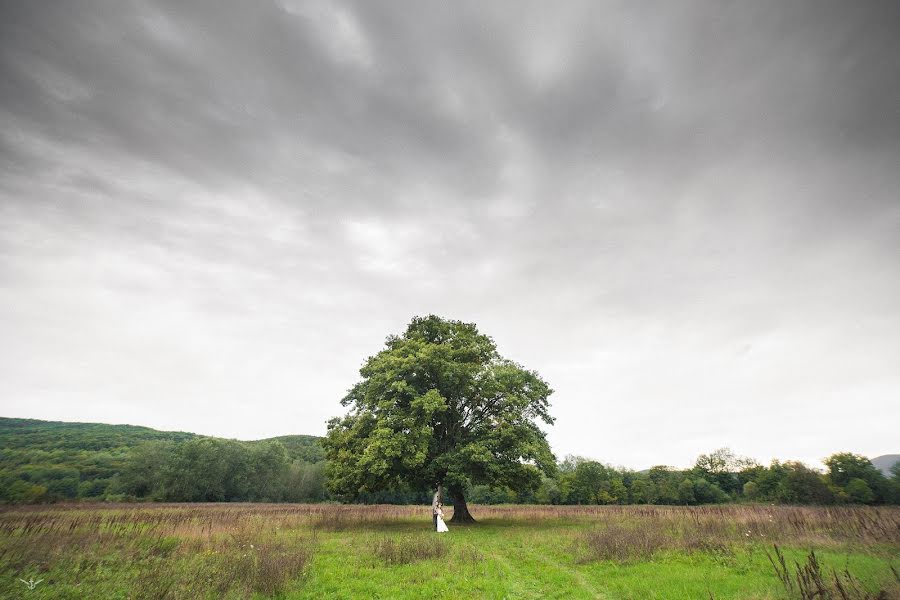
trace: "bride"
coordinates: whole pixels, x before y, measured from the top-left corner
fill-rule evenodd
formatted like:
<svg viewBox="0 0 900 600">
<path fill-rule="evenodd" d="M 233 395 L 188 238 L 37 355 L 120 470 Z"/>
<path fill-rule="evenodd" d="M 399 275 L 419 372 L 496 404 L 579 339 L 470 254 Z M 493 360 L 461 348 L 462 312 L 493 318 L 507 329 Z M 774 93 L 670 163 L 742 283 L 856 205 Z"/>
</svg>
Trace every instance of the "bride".
<svg viewBox="0 0 900 600">
<path fill-rule="evenodd" d="M 437 506 L 437 532 L 440 533 L 449 532 L 448 528 L 444 521 L 444 514 L 442 508 L 442 504 L 439 503 Z"/>
</svg>

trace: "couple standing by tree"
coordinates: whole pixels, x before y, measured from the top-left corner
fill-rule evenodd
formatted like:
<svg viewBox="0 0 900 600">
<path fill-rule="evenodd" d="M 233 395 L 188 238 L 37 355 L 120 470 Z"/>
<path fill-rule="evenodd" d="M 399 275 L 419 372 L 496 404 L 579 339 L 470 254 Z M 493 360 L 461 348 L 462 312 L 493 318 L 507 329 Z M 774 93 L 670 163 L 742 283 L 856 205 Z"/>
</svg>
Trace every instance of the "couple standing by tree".
<svg viewBox="0 0 900 600">
<path fill-rule="evenodd" d="M 537 421 L 552 424 L 548 400 L 552 390 L 538 374 L 500 356 L 492 339 L 480 333 L 475 325 L 432 316 L 414 318 L 402 335 L 387 337 L 385 348 L 367 360 L 360 370 L 361 379 L 341 402 L 352 409 L 347 415 L 330 420 L 323 444 L 328 462 L 327 473 L 330 489 L 348 499 L 402 485 L 418 490 L 438 485 L 432 504 L 433 525 L 437 531 L 443 519 L 442 503 L 444 486 L 454 501 L 453 523 L 474 522 L 463 495 L 468 485 L 483 484 L 508 487 L 521 491 L 537 489 L 543 474 L 551 475 L 555 469 L 555 458 Z"/>
<path fill-rule="evenodd" d="M 439 533 L 444 533 L 449 531 L 444 519 L 442 500 L 442 490 L 440 485 L 433 496 L 432 508 L 433 526 L 435 531 Z"/>
</svg>

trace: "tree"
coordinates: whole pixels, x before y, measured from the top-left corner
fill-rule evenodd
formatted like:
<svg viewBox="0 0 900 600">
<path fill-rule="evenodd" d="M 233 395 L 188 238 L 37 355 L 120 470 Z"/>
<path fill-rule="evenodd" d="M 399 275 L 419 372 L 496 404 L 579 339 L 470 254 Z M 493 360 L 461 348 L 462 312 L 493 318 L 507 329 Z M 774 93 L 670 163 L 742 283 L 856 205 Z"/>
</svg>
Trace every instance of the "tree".
<svg viewBox="0 0 900 600">
<path fill-rule="evenodd" d="M 679 484 L 677 488 L 678 498 L 678 502 L 685 505 L 691 505 L 696 503 L 696 499 L 694 493 L 694 483 L 689 479 L 684 479 Z"/>
<path fill-rule="evenodd" d="M 243 445 L 239 442 L 214 438 L 195 438 L 178 445 L 166 467 L 164 477 L 165 499 L 171 501 L 206 502 L 234 501 L 247 498 L 249 467 L 248 457 Z"/>
<path fill-rule="evenodd" d="M 834 495 L 827 485 L 820 473 L 799 462 L 790 461 L 783 464 L 783 476 L 779 484 L 776 496 L 779 501 L 783 502 L 801 504 L 829 504 L 834 502 Z"/>
<path fill-rule="evenodd" d="M 541 484 L 541 473 L 553 474 L 556 462 L 538 422 L 554 423 L 548 411 L 551 390 L 538 374 L 500 356 L 492 339 L 478 332 L 476 325 L 429 316 L 414 318 L 402 335 L 387 337 L 385 349 L 368 359 L 360 370 L 361 379 L 341 402 L 352 409 L 347 415 L 330 420 L 324 446 L 328 463 L 329 486 L 336 493 L 349 498 L 403 484 L 417 488 L 445 486 L 454 501 L 454 522 L 473 522 L 464 497 L 468 487 L 475 484 L 507 486 L 515 490 L 534 490 Z"/>
<path fill-rule="evenodd" d="M 285 495 L 285 483 L 288 476 L 290 465 L 285 447 L 277 441 L 266 441 L 261 443 L 255 444 L 246 449 L 248 470 L 247 478 L 248 482 L 247 487 L 248 496 L 251 501 L 271 502 L 279 500 Z"/>
<path fill-rule="evenodd" d="M 697 459 L 693 470 L 695 475 L 719 486 L 722 490 L 732 493 L 739 491 L 743 483 L 736 473 L 753 467 L 757 464 L 751 459 L 736 456 L 728 447 L 718 449 L 708 454 L 701 454 Z"/>
<path fill-rule="evenodd" d="M 889 480 L 865 456 L 848 453 L 840 453 L 829 456 L 824 462 L 829 469 L 828 477 L 835 486 L 842 488 L 850 496 L 850 500 L 856 502 L 853 498 L 848 486 L 853 479 L 860 479 L 865 482 L 868 489 L 873 495 L 872 503 L 878 503 L 891 502 L 894 496 L 894 491 Z"/>
<path fill-rule="evenodd" d="M 636 479 L 633 483 L 631 489 L 631 501 L 635 504 L 650 504 L 654 502 L 656 498 L 654 483 L 648 479 Z"/>
<path fill-rule="evenodd" d="M 578 504 L 600 504 L 605 503 L 600 499 L 601 488 L 602 484 L 608 480 L 605 467 L 601 463 L 594 461 L 586 460 L 578 463 L 575 469 L 570 492 L 570 500 Z"/>
<path fill-rule="evenodd" d="M 865 480 L 858 478 L 853 478 L 848 483 L 846 487 L 846 491 L 852 503 L 867 504 L 872 503 L 875 499 L 875 495 Z"/>
<path fill-rule="evenodd" d="M 867 484 L 871 484 L 872 480 L 877 478 L 881 474 L 875 467 L 867 457 L 847 452 L 834 454 L 825 459 L 824 463 L 829 469 L 829 477 L 834 484 L 845 488 L 851 480 L 856 478 L 864 480 Z"/>
<path fill-rule="evenodd" d="M 755 500 L 759 495 L 759 488 L 758 484 L 753 481 L 747 481 L 743 486 L 743 493 L 744 497 L 750 500 Z"/>
<path fill-rule="evenodd" d="M 171 459 L 174 451 L 174 442 L 167 441 L 151 440 L 140 444 L 132 449 L 120 474 L 120 486 L 126 494 L 139 498 L 150 498 L 155 499 L 163 495 L 163 477 L 166 466 Z"/>
<path fill-rule="evenodd" d="M 699 478 L 693 481 L 693 491 L 696 502 L 701 504 L 722 503 L 728 500 L 727 494 L 717 485 L 709 482 L 701 478 Z"/>
<path fill-rule="evenodd" d="M 536 501 L 541 504 L 560 504 L 562 501 L 562 492 L 558 481 L 551 477 L 543 476 L 541 484 L 535 494 Z"/>
<path fill-rule="evenodd" d="M 681 473 L 669 467 L 659 465 L 651 468 L 648 473 L 648 477 L 655 487 L 656 491 L 655 502 L 659 504 L 678 504 L 680 501 L 678 488 L 683 477 Z"/>
</svg>

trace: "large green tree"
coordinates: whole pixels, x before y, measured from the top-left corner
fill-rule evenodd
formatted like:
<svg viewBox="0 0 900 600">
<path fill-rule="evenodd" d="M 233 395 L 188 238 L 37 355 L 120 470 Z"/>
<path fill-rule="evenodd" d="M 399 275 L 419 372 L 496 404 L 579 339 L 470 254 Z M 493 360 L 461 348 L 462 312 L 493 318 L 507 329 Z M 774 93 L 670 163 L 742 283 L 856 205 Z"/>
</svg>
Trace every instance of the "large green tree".
<svg viewBox="0 0 900 600">
<path fill-rule="evenodd" d="M 325 448 L 331 490 L 348 498 L 397 486 L 447 489 L 454 502 L 454 522 L 472 522 L 465 497 L 467 487 L 477 484 L 507 486 L 517 491 L 537 489 L 541 482 L 541 473 L 552 473 L 556 462 L 538 422 L 554 423 L 548 411 L 550 388 L 537 373 L 499 356 L 493 339 L 479 332 L 475 325 L 431 316 L 414 318 L 402 335 L 387 337 L 386 348 L 368 359 L 360 370 L 361 379 L 341 402 L 351 412 L 329 422 Z"/>
</svg>

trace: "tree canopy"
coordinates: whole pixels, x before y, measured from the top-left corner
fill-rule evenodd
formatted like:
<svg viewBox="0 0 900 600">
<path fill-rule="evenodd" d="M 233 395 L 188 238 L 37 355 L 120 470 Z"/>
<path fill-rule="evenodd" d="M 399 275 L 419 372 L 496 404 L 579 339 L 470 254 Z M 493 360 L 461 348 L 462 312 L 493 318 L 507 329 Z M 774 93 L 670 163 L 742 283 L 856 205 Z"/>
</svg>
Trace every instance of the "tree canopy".
<svg viewBox="0 0 900 600">
<path fill-rule="evenodd" d="M 416 487 L 446 487 L 454 501 L 454 521 L 471 521 L 465 500 L 465 491 L 470 485 L 485 484 L 535 490 L 541 483 L 543 473 L 552 473 L 556 462 L 538 422 L 552 424 L 548 400 L 552 390 L 538 374 L 500 356 L 493 339 L 479 332 L 476 325 L 432 316 L 414 318 L 402 335 L 388 337 L 384 349 L 367 360 L 360 370 L 361 379 L 341 402 L 350 412 L 329 422 L 327 436 L 323 443 L 328 461 L 329 484 L 334 492 L 350 498 L 404 484 Z"/>
</svg>

